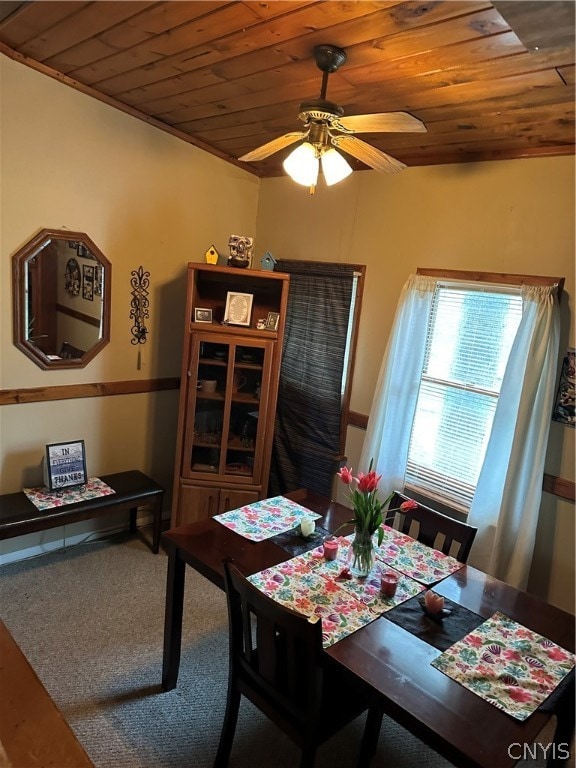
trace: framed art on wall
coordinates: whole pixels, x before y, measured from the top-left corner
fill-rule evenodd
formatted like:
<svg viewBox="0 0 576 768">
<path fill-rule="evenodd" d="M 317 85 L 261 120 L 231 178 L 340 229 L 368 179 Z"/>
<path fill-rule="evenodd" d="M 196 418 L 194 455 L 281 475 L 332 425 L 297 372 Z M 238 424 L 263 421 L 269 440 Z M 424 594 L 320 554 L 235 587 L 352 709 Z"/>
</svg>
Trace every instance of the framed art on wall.
<svg viewBox="0 0 576 768">
<path fill-rule="evenodd" d="M 70 297 L 78 296 L 80 292 L 81 278 L 80 266 L 77 260 L 72 257 L 67 262 L 65 272 L 65 290 Z"/>
<path fill-rule="evenodd" d="M 253 294 L 244 293 L 228 292 L 227 297 L 224 318 L 224 323 L 242 326 L 250 326 L 253 298 Z"/>
<path fill-rule="evenodd" d="M 82 297 L 87 300 L 93 301 L 94 297 L 94 267 L 90 265 L 83 265 L 82 293 Z"/>
<path fill-rule="evenodd" d="M 46 445 L 45 468 L 45 486 L 51 491 L 56 491 L 62 489 L 85 484 L 87 480 L 85 449 L 84 440 L 73 441 Z"/>
<path fill-rule="evenodd" d="M 566 355 L 563 360 L 554 409 L 552 416 L 553 420 L 575 428 L 576 420 L 575 416 L 576 396 L 576 348 L 568 348 Z"/>
</svg>

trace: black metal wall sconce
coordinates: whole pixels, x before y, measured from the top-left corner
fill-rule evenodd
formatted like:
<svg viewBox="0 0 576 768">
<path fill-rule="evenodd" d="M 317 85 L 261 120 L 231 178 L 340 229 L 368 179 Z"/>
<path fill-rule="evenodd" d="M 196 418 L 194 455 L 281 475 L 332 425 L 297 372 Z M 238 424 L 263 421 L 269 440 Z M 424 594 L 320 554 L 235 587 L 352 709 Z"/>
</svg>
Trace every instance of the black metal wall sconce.
<svg viewBox="0 0 576 768">
<path fill-rule="evenodd" d="M 130 318 L 133 322 L 131 329 L 132 337 L 131 342 L 133 345 L 146 343 L 148 331 L 145 322 L 149 317 L 149 306 L 148 293 L 150 272 L 145 271 L 141 265 L 137 270 L 132 270 L 131 275 L 132 296 L 131 303 Z"/>
</svg>

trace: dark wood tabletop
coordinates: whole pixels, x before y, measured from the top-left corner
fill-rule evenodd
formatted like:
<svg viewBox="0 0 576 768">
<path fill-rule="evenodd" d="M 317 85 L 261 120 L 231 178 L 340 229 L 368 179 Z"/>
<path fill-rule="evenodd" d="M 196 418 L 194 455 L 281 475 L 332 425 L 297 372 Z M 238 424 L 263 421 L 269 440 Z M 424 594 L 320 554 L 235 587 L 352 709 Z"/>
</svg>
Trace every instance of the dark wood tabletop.
<svg viewBox="0 0 576 768">
<path fill-rule="evenodd" d="M 20 648 L 4 624 L 0 621 L 0 730 L 0 765 L 9 768 L 49 768 L 95 768 L 62 714 L 44 687 Z"/>
<path fill-rule="evenodd" d="M 574 734 L 574 685 L 565 686 L 562 696 L 556 698 L 553 710 L 542 707 L 522 722 L 508 715 L 431 666 L 440 651 L 386 618 L 385 614 L 325 650 L 327 654 L 366 682 L 380 695 L 386 713 L 455 765 L 464 768 L 510 768 L 523 756 L 524 745 L 532 745 L 538 734 L 554 714 L 558 717 L 555 739 L 546 752 L 549 766 L 567 765 L 567 744 Z M 291 555 L 270 540 L 252 542 L 211 519 L 167 531 L 162 536 L 162 543 L 169 556 L 167 584 L 164 646 L 163 687 L 169 691 L 177 682 L 180 653 L 185 566 L 189 565 L 223 589 L 223 559 L 231 556 L 242 571 L 248 575 L 289 559 Z M 574 617 L 528 593 L 522 592 L 469 566 L 464 566 L 434 587 L 437 593 L 487 619 L 497 610 L 570 651 L 574 652 Z M 286 495 L 322 516 L 318 523 L 331 532 L 349 518 L 350 510 L 313 492 L 301 490 Z"/>
</svg>

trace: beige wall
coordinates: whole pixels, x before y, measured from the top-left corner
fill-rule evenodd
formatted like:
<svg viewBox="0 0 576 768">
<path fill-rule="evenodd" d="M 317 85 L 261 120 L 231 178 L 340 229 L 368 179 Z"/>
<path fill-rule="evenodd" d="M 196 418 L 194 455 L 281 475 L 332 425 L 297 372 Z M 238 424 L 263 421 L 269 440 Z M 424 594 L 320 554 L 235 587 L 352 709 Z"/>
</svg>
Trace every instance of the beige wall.
<svg viewBox="0 0 576 768">
<path fill-rule="evenodd" d="M 2 86 L 0 162 L 2 170 L 0 182 L 0 389 L 22 388 L 180 376 L 186 263 L 203 260 L 204 251 L 213 243 L 224 252 L 230 233 L 254 235 L 259 183 L 254 176 L 13 61 L 0 56 Z M 86 232 L 112 263 L 111 343 L 81 370 L 42 371 L 12 344 L 11 255 L 41 228 L 65 228 Z M 178 394 L 176 390 L 154 394 L 98 398 L 0 407 L 0 493 L 14 492 L 24 485 L 41 484 L 41 461 L 46 443 L 85 438 L 89 473 L 94 476 L 138 467 L 170 489 L 173 467 Z M 142 368 L 138 369 L 138 349 L 131 344 L 130 321 L 131 271 L 142 265 L 150 272 L 150 330 L 148 343 L 142 347 Z M 3 552 L 22 542 L 3 542 Z"/>
<path fill-rule="evenodd" d="M 419 267 L 427 267 L 565 276 L 566 284 L 562 300 L 561 351 L 576 344 L 573 332 L 575 283 L 574 270 L 574 157 L 560 157 L 405 169 L 401 174 L 388 176 L 371 172 L 356 173 L 331 190 L 321 183 L 314 196 L 286 178 L 264 180 L 259 198 L 257 238 L 275 257 L 365 263 L 367 270 L 351 408 L 368 415 L 399 292 L 409 274 Z M 536 555 L 531 588 L 567 610 L 574 611 L 574 504 L 544 494 Z M 546 472 L 574 480 L 574 429 L 552 422 Z M 348 433 L 347 452 L 351 465 L 356 467 L 365 433 L 352 427 Z"/>
<path fill-rule="evenodd" d="M 279 257 L 360 262 L 368 265 L 352 408 L 367 414 L 400 287 L 417 265 L 565 275 L 567 282 L 563 305 L 562 349 L 575 343 L 572 328 L 574 292 L 574 159 L 562 158 L 409 169 L 396 176 L 357 172 L 335 188 L 320 187 L 314 197 L 285 178 L 259 181 L 251 175 L 10 60 L 0 56 L 2 99 L 0 114 L 0 389 L 179 376 L 180 368 L 186 262 L 199 261 L 210 243 L 224 251 L 229 234 L 256 234 L 256 259 L 267 249 Z M 75 371 L 42 371 L 12 345 L 10 255 L 42 227 L 85 231 L 112 263 L 112 308 L 111 343 L 86 368 Z M 0 407 L 0 493 L 41 482 L 40 464 L 46 443 L 82 437 L 86 440 L 89 474 L 97 475 L 137 467 L 170 488 L 174 454 L 177 392 L 169 392 Z M 537 590 L 561 606 L 573 611 L 574 577 L 574 506 L 545 495 L 536 564 Z M 139 370 L 137 350 L 130 343 L 130 272 L 141 265 L 151 272 L 150 332 Z M 574 480 L 574 430 L 553 423 L 547 471 Z M 353 464 L 359 454 L 364 433 L 350 429 L 347 449 Z M 31 544 L 16 540 L 3 543 L 2 552 Z"/>
</svg>

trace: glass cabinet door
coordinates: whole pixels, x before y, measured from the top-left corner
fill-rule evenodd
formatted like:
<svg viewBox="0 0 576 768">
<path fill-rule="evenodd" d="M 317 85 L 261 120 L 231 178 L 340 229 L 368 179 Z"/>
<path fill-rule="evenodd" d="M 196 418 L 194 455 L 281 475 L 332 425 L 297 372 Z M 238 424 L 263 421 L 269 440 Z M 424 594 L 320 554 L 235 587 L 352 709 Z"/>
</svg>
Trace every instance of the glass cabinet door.
<svg viewBox="0 0 576 768">
<path fill-rule="evenodd" d="M 184 446 L 187 477 L 213 479 L 216 474 L 228 483 L 251 483 L 259 476 L 264 436 L 264 419 L 260 422 L 259 415 L 266 412 L 273 343 L 266 340 L 241 338 L 226 334 L 218 335 L 212 334 L 196 334 L 192 341 L 191 364 L 188 374 L 188 420 Z"/>
</svg>

